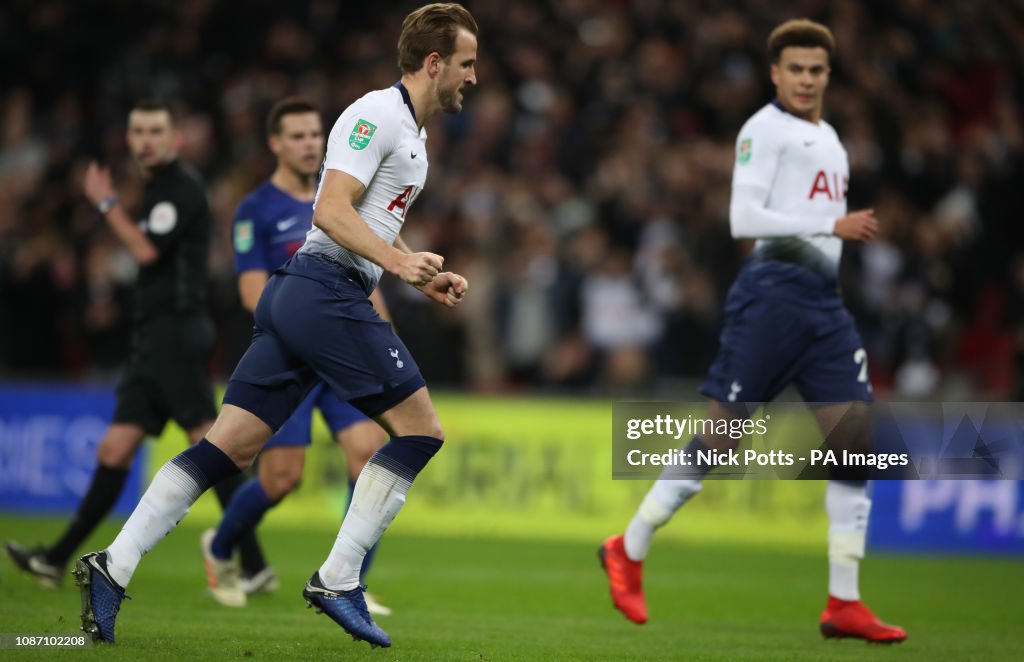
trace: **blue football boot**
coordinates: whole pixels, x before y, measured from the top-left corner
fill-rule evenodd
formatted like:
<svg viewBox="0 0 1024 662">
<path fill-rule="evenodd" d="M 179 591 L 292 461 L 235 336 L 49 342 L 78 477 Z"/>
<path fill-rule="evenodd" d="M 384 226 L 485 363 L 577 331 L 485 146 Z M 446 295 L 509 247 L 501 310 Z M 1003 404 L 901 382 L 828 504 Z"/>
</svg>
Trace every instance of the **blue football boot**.
<svg viewBox="0 0 1024 662">
<path fill-rule="evenodd" d="M 361 640 L 366 641 L 373 647 L 391 647 L 390 637 L 376 625 L 368 612 L 363 595 L 365 587 L 361 586 L 347 591 L 337 591 L 325 588 L 317 571 L 307 583 L 303 591 L 308 607 L 317 607 L 317 613 L 325 613 L 357 641 Z"/>
<path fill-rule="evenodd" d="M 124 590 L 113 580 L 107 569 L 107 553 L 103 551 L 86 554 L 78 560 L 73 571 L 76 583 L 80 587 L 82 608 L 81 613 L 82 631 L 89 635 L 94 642 L 114 643 L 115 620 L 122 602 L 127 597 Z"/>
</svg>

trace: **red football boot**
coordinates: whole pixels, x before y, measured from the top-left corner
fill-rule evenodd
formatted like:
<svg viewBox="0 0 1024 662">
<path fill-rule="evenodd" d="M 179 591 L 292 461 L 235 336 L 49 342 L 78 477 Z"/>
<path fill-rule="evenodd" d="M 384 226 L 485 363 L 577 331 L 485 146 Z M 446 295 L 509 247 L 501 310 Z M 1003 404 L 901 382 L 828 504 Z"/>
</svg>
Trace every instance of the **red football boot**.
<svg viewBox="0 0 1024 662">
<path fill-rule="evenodd" d="M 908 637 L 903 628 L 881 622 L 862 601 L 844 601 L 829 595 L 828 603 L 820 619 L 820 631 L 827 638 L 860 638 L 869 642 L 890 644 L 904 641 Z"/>
<path fill-rule="evenodd" d="M 639 624 L 645 624 L 649 618 L 642 587 L 642 561 L 633 561 L 626 555 L 623 535 L 609 537 L 603 544 L 598 552 L 601 563 L 607 574 L 613 603 L 630 621 Z"/>
</svg>

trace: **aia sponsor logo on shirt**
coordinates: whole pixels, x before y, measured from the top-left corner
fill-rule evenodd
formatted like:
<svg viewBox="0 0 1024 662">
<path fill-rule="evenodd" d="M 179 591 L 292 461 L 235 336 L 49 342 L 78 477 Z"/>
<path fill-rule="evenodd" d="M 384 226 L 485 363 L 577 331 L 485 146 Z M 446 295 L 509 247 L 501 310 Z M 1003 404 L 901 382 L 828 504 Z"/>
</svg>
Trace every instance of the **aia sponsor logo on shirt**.
<svg viewBox="0 0 1024 662">
<path fill-rule="evenodd" d="M 390 212 L 397 218 L 404 221 L 408 208 L 418 195 L 421 189 L 414 186 L 407 186 L 389 205 L 386 210 Z"/>
<path fill-rule="evenodd" d="M 846 201 L 849 181 L 848 176 L 840 176 L 838 172 L 827 173 L 823 170 L 819 170 L 816 175 L 809 194 L 808 199 L 813 201 L 817 195 L 825 195 L 829 201 L 838 202 Z"/>
</svg>

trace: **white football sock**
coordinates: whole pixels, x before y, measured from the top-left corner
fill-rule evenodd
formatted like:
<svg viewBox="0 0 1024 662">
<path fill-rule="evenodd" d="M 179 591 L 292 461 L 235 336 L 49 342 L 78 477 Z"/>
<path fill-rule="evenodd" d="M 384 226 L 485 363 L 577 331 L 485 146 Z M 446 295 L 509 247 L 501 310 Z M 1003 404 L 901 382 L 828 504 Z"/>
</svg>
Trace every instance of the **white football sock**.
<svg viewBox="0 0 1024 662">
<path fill-rule="evenodd" d="M 830 480 L 826 492 L 826 508 L 829 520 L 829 594 L 841 600 L 855 601 L 860 599 L 859 588 L 859 564 L 865 553 L 866 533 L 871 504 L 866 492 L 866 486 L 855 486 Z"/>
<path fill-rule="evenodd" d="M 411 469 L 378 452 L 366 465 L 358 478 L 350 505 L 330 554 L 319 570 L 320 578 L 325 587 L 335 590 L 350 590 L 359 586 L 360 570 L 366 553 L 378 541 L 405 503 L 405 498 L 415 475 Z"/>
<path fill-rule="evenodd" d="M 668 522 L 677 510 L 702 489 L 701 481 L 690 479 L 678 480 L 658 479 L 653 485 L 643 500 L 626 530 L 624 541 L 626 556 L 635 561 L 641 561 L 646 557 L 654 531 Z"/>
<path fill-rule="evenodd" d="M 111 545 L 107 548 L 108 558 L 107 567 L 111 576 L 122 588 L 126 588 L 143 555 L 167 535 L 188 512 L 190 507 L 207 488 L 198 482 L 189 467 L 182 462 L 179 455 L 167 463 L 159 470 L 137 506 Z"/>
</svg>

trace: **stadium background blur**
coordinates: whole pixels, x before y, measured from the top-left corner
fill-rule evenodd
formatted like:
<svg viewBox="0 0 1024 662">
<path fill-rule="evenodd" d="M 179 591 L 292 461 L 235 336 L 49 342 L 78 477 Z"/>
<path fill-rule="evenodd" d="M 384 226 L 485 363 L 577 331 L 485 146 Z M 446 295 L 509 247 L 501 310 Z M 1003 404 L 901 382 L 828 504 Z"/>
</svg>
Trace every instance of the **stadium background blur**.
<svg viewBox="0 0 1024 662">
<path fill-rule="evenodd" d="M 846 299 L 865 338 L 877 392 L 899 398 L 1024 399 L 1024 226 L 1017 216 L 1024 162 L 1024 2 L 822 1 L 687 2 L 566 0 L 468 3 L 481 25 L 480 83 L 462 112 L 429 125 L 430 179 L 403 235 L 414 249 L 437 251 L 472 281 L 473 295 L 456 313 L 443 310 L 391 280 L 384 285 L 401 334 L 433 385 L 485 392 L 543 389 L 688 398 L 716 349 L 721 303 L 748 245 L 730 238 L 727 219 L 734 138 L 745 117 L 772 98 L 764 41 L 772 26 L 789 17 L 807 15 L 831 26 L 838 41 L 825 117 L 836 126 L 851 156 L 850 208 L 874 207 L 881 222 L 881 239 L 865 246 L 847 244 L 842 274 Z M 138 202 L 140 185 L 122 139 L 126 108 L 139 97 L 157 95 L 180 102 L 183 158 L 206 176 L 218 228 L 211 255 L 210 301 L 220 332 L 213 373 L 224 380 L 249 341 L 250 321 L 238 303 L 231 258 L 230 223 L 238 199 L 268 175 L 274 162 L 265 145 L 263 118 L 271 103 L 288 94 L 304 94 L 322 106 L 328 129 L 342 108 L 362 94 L 397 80 L 394 45 L 402 17 L 414 3 L 375 4 L 371 10 L 328 0 L 280 2 L 10 0 L 0 10 L 0 358 L 0 377 L 110 380 L 127 355 L 134 264 L 80 193 L 84 166 L 93 157 L 111 164 L 128 209 Z"/>
<path fill-rule="evenodd" d="M 845 246 L 842 285 L 869 352 L 872 378 L 883 400 L 1024 400 L 1024 226 L 1017 217 L 1024 159 L 1024 0 L 991 2 L 903 0 L 696 1 L 692 0 L 466 2 L 481 25 L 480 86 L 468 94 L 464 112 L 429 125 L 430 177 L 402 235 L 414 249 L 436 251 L 472 281 L 472 294 L 457 311 L 447 311 L 386 277 L 382 284 L 400 332 L 433 387 L 450 442 L 420 479 L 374 570 L 374 586 L 397 610 L 390 625 L 402 652 L 420 659 L 678 659 L 680 651 L 705 659 L 864 659 L 863 647 L 823 647 L 813 639 L 825 575 L 823 485 L 815 482 L 717 481 L 659 538 L 646 572 L 653 619 L 641 633 L 612 611 L 593 553 L 602 538 L 624 526 L 649 483 L 611 480 L 611 398 L 696 399 L 696 383 L 716 350 L 722 300 L 750 244 L 731 240 L 727 217 L 735 135 L 746 117 L 772 98 L 764 41 L 773 25 L 803 15 L 830 25 L 838 41 L 826 111 L 851 156 L 850 208 L 876 207 L 882 235 L 875 243 Z M 125 112 L 140 97 L 158 95 L 180 103 L 183 158 L 205 175 L 216 221 L 209 291 L 219 337 L 211 371 L 223 382 L 248 343 L 252 321 L 238 303 L 231 248 L 231 218 L 238 200 L 272 172 L 262 124 L 270 104 L 288 94 L 306 94 L 323 108 L 326 128 L 352 99 L 397 80 L 394 47 L 402 18 L 416 3 L 279 2 L 5 0 L 0 15 L 0 532 L 26 542 L 51 539 L 74 509 L 91 475 L 94 448 L 112 406 L 111 385 L 128 352 L 135 264 L 80 193 L 88 160 L 109 162 L 127 208 L 140 202 L 141 182 L 124 145 Z M 1017 481 L 877 483 L 864 594 L 912 634 L 900 657 L 1015 659 L 1022 645 L 1019 622 L 1024 547 L 1024 483 Z M 240 613 L 220 610 L 208 600 L 195 540 L 220 517 L 213 499 L 205 496 L 141 569 L 110 660 L 158 651 L 167 658 L 335 659 L 338 633 L 296 608 L 292 587 Z M 346 505 L 343 461 L 318 418 L 303 485 L 261 524 L 261 535 L 284 587 L 300 586 L 328 546 Z M 0 563 L 0 631 L 74 632 L 77 592 L 42 593 Z M 140 460 L 116 514 L 126 515 L 153 471 L 182 448 L 182 432 L 172 425 Z M 108 543 L 119 525 L 115 518 L 85 545 Z"/>
</svg>

